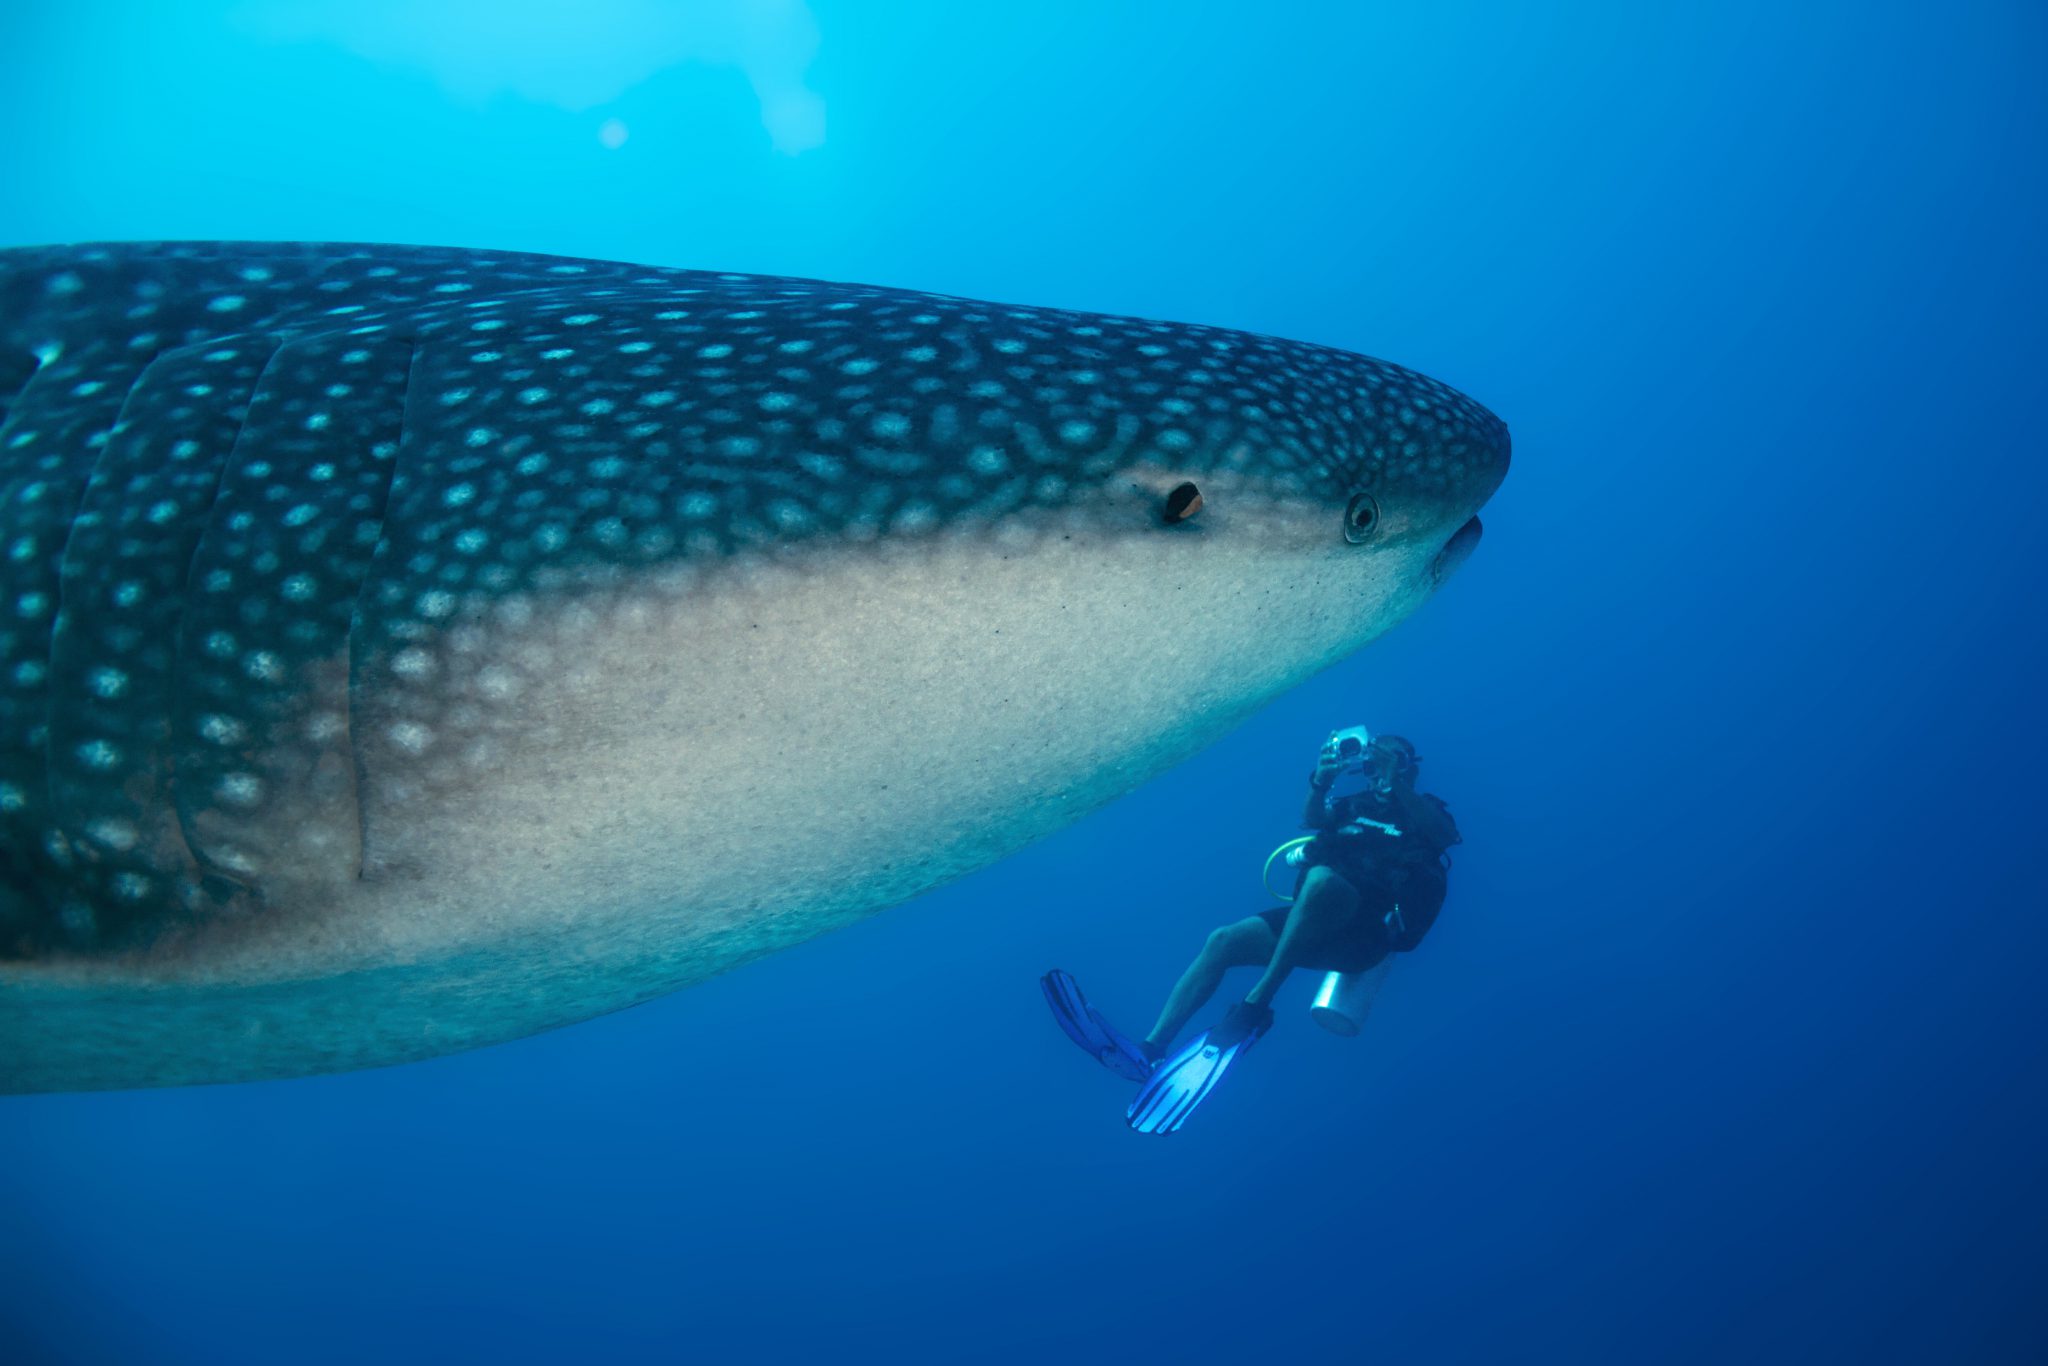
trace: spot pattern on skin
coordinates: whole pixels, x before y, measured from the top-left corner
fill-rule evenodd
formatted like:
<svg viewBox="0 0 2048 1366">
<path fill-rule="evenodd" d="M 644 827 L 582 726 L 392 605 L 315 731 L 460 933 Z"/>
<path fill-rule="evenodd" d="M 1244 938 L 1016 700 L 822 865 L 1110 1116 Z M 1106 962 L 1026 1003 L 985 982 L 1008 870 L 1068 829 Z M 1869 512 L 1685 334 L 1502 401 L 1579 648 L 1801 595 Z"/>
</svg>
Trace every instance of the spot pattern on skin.
<svg viewBox="0 0 2048 1366">
<path fill-rule="evenodd" d="M 1114 471 L 1145 460 L 1193 475 L 1228 469 L 1339 507 L 1350 491 L 1446 498 L 1505 459 L 1505 431 L 1490 413 L 1446 386 L 1393 365 L 1317 346 L 1217 329 L 832 284 L 449 249 L 221 243 L 0 250 L 0 954 L 119 947 L 230 903 L 257 908 L 285 865 L 347 868 L 360 852 L 352 809 L 367 775 L 397 800 L 483 769 L 529 684 L 575 665 L 580 614 L 559 605 L 655 581 L 686 593 L 703 567 L 828 541 L 852 545 L 1055 517 L 1097 495 Z M 519 653 L 492 647 L 554 602 L 555 635 Z"/>
<path fill-rule="evenodd" d="M 186 571 L 242 424 L 243 412 L 277 344 L 264 336 L 246 336 L 166 351 L 136 377 L 78 504 L 59 562 L 60 606 L 49 643 L 46 767 L 52 819 L 69 845 L 70 881 L 97 917 L 120 921 L 131 906 L 197 891 L 196 867 L 179 829 L 171 797 L 169 706 L 176 687 L 176 636 L 185 601 Z"/>
</svg>

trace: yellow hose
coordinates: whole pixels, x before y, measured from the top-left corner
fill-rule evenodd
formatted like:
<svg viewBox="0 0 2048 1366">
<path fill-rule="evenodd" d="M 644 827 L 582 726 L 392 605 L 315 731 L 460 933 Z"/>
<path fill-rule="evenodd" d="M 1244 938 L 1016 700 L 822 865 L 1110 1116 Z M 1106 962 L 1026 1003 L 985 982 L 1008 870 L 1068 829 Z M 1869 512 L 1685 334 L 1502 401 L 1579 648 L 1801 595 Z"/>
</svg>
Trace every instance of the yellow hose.
<svg viewBox="0 0 2048 1366">
<path fill-rule="evenodd" d="M 1294 899 L 1292 895 L 1274 891 L 1270 884 L 1270 872 L 1274 862 L 1282 858 L 1291 851 L 1313 841 L 1314 835 L 1293 838 L 1276 847 L 1266 860 L 1262 873 L 1262 884 L 1269 893 L 1284 902 L 1290 902 Z"/>
</svg>

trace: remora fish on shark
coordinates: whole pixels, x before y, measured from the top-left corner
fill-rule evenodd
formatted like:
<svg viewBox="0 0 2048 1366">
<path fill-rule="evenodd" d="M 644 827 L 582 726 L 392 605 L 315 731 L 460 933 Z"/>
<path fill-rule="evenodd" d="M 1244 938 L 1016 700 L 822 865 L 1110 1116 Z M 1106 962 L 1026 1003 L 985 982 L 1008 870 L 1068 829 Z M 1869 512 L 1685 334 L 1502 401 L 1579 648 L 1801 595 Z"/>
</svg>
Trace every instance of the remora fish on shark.
<svg viewBox="0 0 2048 1366">
<path fill-rule="evenodd" d="M 1429 377 L 1347 352 L 1234 331 L 845 285 L 456 249 L 282 244 L 125 244 L 0 251 L 0 1090 L 84 1089 L 275 1077 L 411 1060 L 510 1038 L 630 1005 L 831 929 L 985 865 L 1131 788 L 1410 613 L 1470 551 L 1510 453 L 1501 421 Z"/>
</svg>

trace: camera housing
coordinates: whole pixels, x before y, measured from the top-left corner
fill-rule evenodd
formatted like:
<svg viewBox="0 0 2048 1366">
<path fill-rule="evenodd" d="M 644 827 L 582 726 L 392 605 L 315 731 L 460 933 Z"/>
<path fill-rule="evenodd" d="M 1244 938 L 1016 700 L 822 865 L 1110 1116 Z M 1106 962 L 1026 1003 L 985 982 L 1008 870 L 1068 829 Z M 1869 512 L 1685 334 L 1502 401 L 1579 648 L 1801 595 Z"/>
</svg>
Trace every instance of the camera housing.
<svg viewBox="0 0 2048 1366">
<path fill-rule="evenodd" d="M 1371 742 L 1371 737 L 1366 727 L 1356 726 L 1334 731 L 1329 742 L 1337 757 L 1349 767 L 1363 768 L 1367 763 L 1367 752 Z"/>
</svg>

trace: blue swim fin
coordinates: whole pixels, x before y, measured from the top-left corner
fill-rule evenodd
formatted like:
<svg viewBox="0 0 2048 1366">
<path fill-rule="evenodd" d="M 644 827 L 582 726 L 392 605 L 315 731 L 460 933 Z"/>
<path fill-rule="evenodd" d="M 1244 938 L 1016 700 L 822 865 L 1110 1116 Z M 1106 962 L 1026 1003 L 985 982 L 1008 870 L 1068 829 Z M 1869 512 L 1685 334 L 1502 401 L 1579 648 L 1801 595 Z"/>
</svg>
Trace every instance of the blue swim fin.
<svg viewBox="0 0 2048 1366">
<path fill-rule="evenodd" d="M 1155 1062 L 1138 1043 L 1115 1028 L 1082 995 L 1074 978 L 1062 970 L 1055 969 L 1041 977 L 1041 985 L 1054 1017 L 1074 1043 L 1111 1071 L 1128 1080 L 1142 1082 L 1151 1076 Z"/>
<path fill-rule="evenodd" d="M 1127 1111 L 1129 1125 L 1140 1133 L 1168 1133 L 1177 1131 L 1237 1059 L 1257 1041 L 1274 1021 L 1271 1008 L 1241 1002 L 1215 1027 L 1201 1035 L 1155 1071 Z"/>
</svg>

